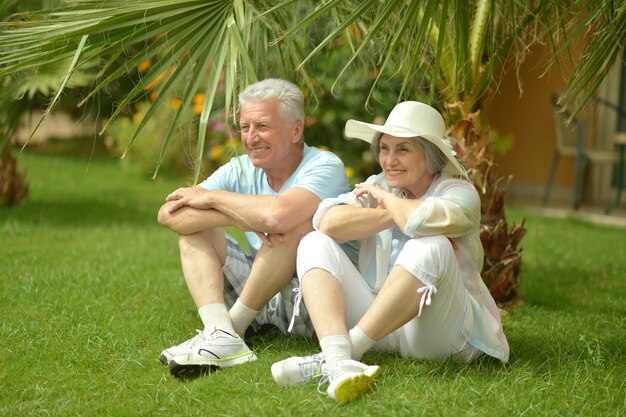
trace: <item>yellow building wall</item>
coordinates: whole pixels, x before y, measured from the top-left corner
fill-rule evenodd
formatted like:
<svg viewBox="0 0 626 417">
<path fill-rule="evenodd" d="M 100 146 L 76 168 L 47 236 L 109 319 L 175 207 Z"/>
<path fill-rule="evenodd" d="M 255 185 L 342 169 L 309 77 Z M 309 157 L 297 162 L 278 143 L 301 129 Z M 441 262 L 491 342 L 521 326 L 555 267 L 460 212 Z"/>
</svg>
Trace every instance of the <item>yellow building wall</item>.
<svg viewBox="0 0 626 417">
<path fill-rule="evenodd" d="M 514 199 L 527 197 L 531 195 L 535 198 L 540 197 L 548 177 L 556 146 L 556 142 L 551 97 L 553 92 L 562 90 L 565 84 L 561 73 L 556 66 L 544 75 L 547 51 L 535 47 L 521 68 L 520 77 L 522 84 L 522 94 L 519 89 L 517 76 L 513 71 L 506 74 L 496 93 L 489 109 L 488 119 L 492 127 L 502 134 L 511 134 L 514 138 L 514 144 L 507 153 L 496 157 L 496 171 L 502 175 L 513 175 L 509 193 Z M 573 157 L 561 157 L 555 178 L 553 188 L 571 188 L 573 183 Z"/>
</svg>

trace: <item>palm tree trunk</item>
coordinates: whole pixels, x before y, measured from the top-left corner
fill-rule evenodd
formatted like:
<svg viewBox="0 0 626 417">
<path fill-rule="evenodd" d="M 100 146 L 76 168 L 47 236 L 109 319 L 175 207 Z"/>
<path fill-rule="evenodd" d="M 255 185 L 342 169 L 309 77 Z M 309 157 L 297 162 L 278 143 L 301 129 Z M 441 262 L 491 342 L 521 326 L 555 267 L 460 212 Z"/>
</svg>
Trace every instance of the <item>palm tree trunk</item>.
<svg viewBox="0 0 626 417">
<path fill-rule="evenodd" d="M 0 151 L 0 206 L 12 206 L 17 204 L 23 200 L 26 196 L 28 191 L 28 185 L 25 178 L 25 172 L 19 172 L 17 168 L 17 160 L 11 154 L 11 147 L 7 145 L 2 147 Z"/>
<path fill-rule="evenodd" d="M 526 232 L 524 225 L 526 219 L 522 217 L 519 225 L 513 224 L 510 228 L 507 222 L 505 212 L 505 198 L 511 176 L 506 177 L 498 176 L 494 171 L 493 153 L 489 149 L 490 137 L 489 128 L 481 129 L 476 114 L 471 114 L 456 123 L 449 134 L 457 140 L 457 153 L 467 169 L 471 179 L 478 191 L 481 198 L 481 223 L 480 236 L 484 251 L 484 262 L 481 274 L 484 282 L 497 303 L 502 306 L 509 304 L 519 299 L 518 279 L 521 272 L 522 252 L 519 245 Z"/>
</svg>

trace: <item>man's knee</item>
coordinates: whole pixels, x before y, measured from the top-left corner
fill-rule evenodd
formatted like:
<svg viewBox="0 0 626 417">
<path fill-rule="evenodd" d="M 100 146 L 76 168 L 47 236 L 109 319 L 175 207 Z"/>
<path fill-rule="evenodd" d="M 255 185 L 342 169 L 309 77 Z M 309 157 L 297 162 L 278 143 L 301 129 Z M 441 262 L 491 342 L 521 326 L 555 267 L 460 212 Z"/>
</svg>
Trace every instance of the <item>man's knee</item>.
<svg viewBox="0 0 626 417">
<path fill-rule="evenodd" d="M 178 242 L 181 256 L 185 256 L 192 253 L 199 254 L 204 254 L 209 257 L 216 256 L 223 266 L 226 256 L 226 241 L 225 232 L 220 228 L 212 228 L 195 233 L 178 236 Z"/>
<path fill-rule="evenodd" d="M 289 232 L 284 234 L 279 238 L 272 240 L 272 246 L 277 250 L 283 250 L 288 247 L 291 248 L 297 248 L 301 241 L 303 237 L 304 237 L 313 230 L 310 222 L 305 222 Z"/>
<path fill-rule="evenodd" d="M 172 204 L 172 202 L 168 202 L 164 204 L 160 207 L 160 208 L 157 215 L 157 220 L 159 224 L 165 227 L 170 228 L 171 228 L 172 218 L 171 211 L 170 213 L 170 208 Z"/>
</svg>

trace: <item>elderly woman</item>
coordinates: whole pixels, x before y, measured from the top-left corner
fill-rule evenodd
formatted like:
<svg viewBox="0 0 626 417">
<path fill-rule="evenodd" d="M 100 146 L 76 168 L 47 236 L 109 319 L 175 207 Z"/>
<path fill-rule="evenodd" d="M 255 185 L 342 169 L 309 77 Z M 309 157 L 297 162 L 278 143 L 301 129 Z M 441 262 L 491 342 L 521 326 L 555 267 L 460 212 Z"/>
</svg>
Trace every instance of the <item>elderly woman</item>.
<svg viewBox="0 0 626 417">
<path fill-rule="evenodd" d="M 422 103 L 409 101 L 397 104 L 383 126 L 348 120 L 345 129 L 346 136 L 367 141 L 383 172 L 370 178 L 350 193 L 322 201 L 313 219 L 315 231 L 305 236 L 298 248 L 297 269 L 301 282 L 301 291 L 321 346 L 322 353 L 305 357 L 292 357 L 272 365 L 272 376 L 281 387 L 305 382 L 322 375 L 322 382 L 328 382 L 327 394 L 341 403 L 349 402 L 368 389 L 380 370 L 378 366 L 369 366 L 357 361 L 371 348 L 425 360 L 469 362 L 485 353 L 507 363 L 509 350 L 496 305 L 480 276 L 483 260 L 483 251 L 479 237 L 480 203 L 478 193 L 469 181 L 465 170 L 456 159 L 450 141 L 446 138 L 443 118 L 434 108 Z M 338 243 L 359 239 L 361 243 L 357 267 L 352 263 Z"/>
</svg>

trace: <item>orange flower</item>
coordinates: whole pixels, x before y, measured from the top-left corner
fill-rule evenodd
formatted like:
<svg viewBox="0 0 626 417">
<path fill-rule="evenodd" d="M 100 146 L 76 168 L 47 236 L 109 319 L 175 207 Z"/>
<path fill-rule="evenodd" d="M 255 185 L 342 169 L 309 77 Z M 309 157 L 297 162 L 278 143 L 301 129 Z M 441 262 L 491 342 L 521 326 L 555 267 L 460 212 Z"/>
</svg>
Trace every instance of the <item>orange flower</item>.
<svg viewBox="0 0 626 417">
<path fill-rule="evenodd" d="M 199 94 L 195 94 L 192 100 L 194 105 L 201 105 L 204 103 L 205 95 L 201 93 L 197 93 Z"/>
<path fill-rule="evenodd" d="M 353 177 L 354 173 L 353 169 L 350 167 L 345 167 L 345 171 L 346 175 L 349 179 Z"/>
<path fill-rule="evenodd" d="M 173 108 L 175 109 L 179 109 L 181 105 L 182 102 L 181 99 L 177 98 L 173 98 L 169 101 L 168 105 Z"/>
<path fill-rule="evenodd" d="M 152 58 L 145 60 L 140 63 L 137 68 L 140 73 L 142 73 L 146 71 L 149 68 L 152 63 Z"/>
<path fill-rule="evenodd" d="M 216 161 L 220 160 L 221 157 L 223 153 L 224 148 L 223 145 L 215 145 L 217 146 L 212 147 L 210 151 L 209 156 L 211 160 Z"/>
<path fill-rule="evenodd" d="M 307 116 L 305 122 L 305 126 L 310 126 L 314 125 L 317 121 L 316 117 L 314 116 Z"/>
<path fill-rule="evenodd" d="M 150 90 L 160 83 L 164 77 L 165 77 L 167 72 L 166 71 L 162 71 L 157 77 L 144 87 L 145 92 L 146 91 Z"/>
<path fill-rule="evenodd" d="M 345 38 L 341 38 L 333 40 L 329 43 L 328 47 L 331 49 L 337 47 L 345 46 L 346 42 Z"/>
</svg>

